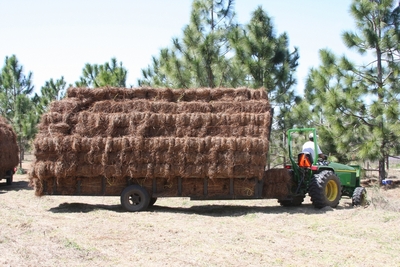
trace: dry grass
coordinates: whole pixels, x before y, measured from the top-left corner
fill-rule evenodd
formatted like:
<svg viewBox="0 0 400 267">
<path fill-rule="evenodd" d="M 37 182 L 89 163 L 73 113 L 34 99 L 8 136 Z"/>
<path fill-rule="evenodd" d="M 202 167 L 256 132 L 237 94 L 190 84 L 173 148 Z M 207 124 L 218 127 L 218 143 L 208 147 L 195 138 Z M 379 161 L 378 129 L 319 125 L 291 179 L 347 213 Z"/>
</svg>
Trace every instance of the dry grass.
<svg viewBox="0 0 400 267">
<path fill-rule="evenodd" d="M 120 206 L 118 197 L 89 197 L 55 196 L 35 197 L 33 189 L 28 187 L 27 175 L 16 175 L 14 185 L 10 187 L 0 184 L 0 248 L 2 252 L 0 266 L 178 266 L 399 266 L 400 258 L 400 212 L 392 207 L 399 207 L 400 187 L 384 188 L 374 186 L 367 188 L 371 204 L 366 208 L 352 208 L 350 199 L 344 198 L 337 209 L 325 208 L 321 210 L 314 209 L 307 198 L 305 204 L 296 208 L 281 208 L 275 200 L 217 201 L 190 201 L 186 198 L 161 198 L 150 211 L 135 213 L 124 212 Z M 28 169 L 28 161 L 23 164 Z"/>
</svg>

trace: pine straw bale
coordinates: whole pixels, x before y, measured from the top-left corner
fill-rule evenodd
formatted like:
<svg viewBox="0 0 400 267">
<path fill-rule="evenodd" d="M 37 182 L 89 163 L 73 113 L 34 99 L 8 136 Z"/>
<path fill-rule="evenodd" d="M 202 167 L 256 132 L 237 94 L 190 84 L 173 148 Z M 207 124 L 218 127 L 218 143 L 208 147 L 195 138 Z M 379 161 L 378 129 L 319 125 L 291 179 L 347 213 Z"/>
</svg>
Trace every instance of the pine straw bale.
<svg viewBox="0 0 400 267">
<path fill-rule="evenodd" d="M 41 118 L 40 124 L 46 127 L 47 127 L 51 124 L 55 123 L 59 123 L 63 121 L 63 117 L 64 115 L 63 113 L 55 112 L 50 112 L 43 114 Z"/>
<path fill-rule="evenodd" d="M 41 178 L 41 179 L 36 176 L 32 175 L 33 169 L 30 169 L 29 172 L 29 186 L 34 188 L 36 197 L 37 196 L 42 196 L 45 194 L 49 194 L 49 190 L 43 185 L 48 183 L 49 182 L 45 179 Z"/>
<path fill-rule="evenodd" d="M 251 100 L 243 102 L 238 102 L 232 105 L 232 101 L 195 102 L 166 102 L 158 101 L 150 102 L 147 100 L 137 100 L 131 101 L 127 100 L 123 101 L 123 100 L 118 101 L 114 100 L 104 100 L 102 101 L 94 102 L 92 106 L 88 108 L 88 111 L 95 113 L 120 113 L 143 112 L 174 114 L 189 113 L 223 113 L 227 114 L 238 113 L 262 113 L 270 111 L 270 105 L 264 101 L 257 101 Z"/>
<path fill-rule="evenodd" d="M 12 127 L 7 123 L 6 119 L 0 116 L 0 152 L 1 150 L 0 157 L 0 174 L 1 176 L 5 175 L 6 171 L 14 169 L 18 165 L 19 159 L 18 155 L 19 151 L 17 143 L 17 137 Z"/>
<path fill-rule="evenodd" d="M 268 112 L 271 108 L 267 101 L 258 101 L 250 100 L 248 101 L 235 103 L 235 105 L 232 105 L 232 101 L 218 101 L 209 103 L 205 103 L 201 104 L 204 106 L 208 106 L 211 110 L 211 112 L 218 113 L 227 113 L 227 114 L 244 112 L 245 113 L 259 113 Z"/>
<path fill-rule="evenodd" d="M 207 154 L 214 151 L 221 152 L 234 152 L 237 164 L 245 164 L 250 160 L 254 162 L 249 156 L 265 155 L 269 145 L 268 140 L 262 138 L 242 137 L 238 138 L 232 137 L 213 137 L 209 136 L 204 138 L 192 137 L 177 138 L 171 137 L 159 137 L 147 138 L 127 136 L 114 138 L 108 137 L 81 137 L 77 135 L 69 136 L 59 135 L 52 137 L 38 135 L 34 142 L 35 154 L 54 152 L 61 154 L 72 151 L 78 153 L 98 152 L 100 153 L 123 152 L 148 152 L 152 154 L 159 153 L 177 154 L 181 152 L 188 153 L 195 153 Z M 242 158 L 247 158 L 247 160 L 242 160 Z"/>
<path fill-rule="evenodd" d="M 212 178 L 247 177 L 260 177 L 260 170 L 262 170 L 266 160 L 265 156 L 269 144 L 262 139 L 252 138 L 224 138 L 220 137 L 196 138 L 137 138 L 133 137 L 113 138 L 107 138 L 97 137 L 80 139 L 76 136 L 57 136 L 53 138 L 49 137 L 35 139 L 35 151 L 38 161 L 34 164 L 32 175 L 43 179 L 53 176 L 59 177 L 72 176 L 95 176 L 102 175 L 110 177 L 122 178 L 127 175 L 134 177 L 150 177 L 154 175 L 160 176 L 203 177 L 207 176 Z"/>
<path fill-rule="evenodd" d="M 67 98 L 89 99 L 94 102 L 98 101 L 109 100 L 144 99 L 154 101 L 183 102 L 187 102 L 196 101 L 200 102 L 221 101 L 242 101 L 266 99 L 268 98 L 264 89 L 252 90 L 245 88 L 234 89 L 232 88 L 210 88 L 188 89 L 172 89 L 166 88 L 162 89 L 146 88 L 131 88 L 133 89 L 121 88 L 106 87 L 104 88 L 98 88 L 94 89 L 86 88 L 69 88 L 67 91 Z"/>
<path fill-rule="evenodd" d="M 260 167 L 253 165 L 242 165 L 241 168 L 233 168 L 233 170 L 229 170 L 230 167 L 224 164 L 215 164 L 211 163 L 200 165 L 188 164 L 175 166 L 168 164 L 154 164 L 156 163 L 121 165 L 123 164 L 105 165 L 96 163 L 92 164 L 76 164 L 72 168 L 64 161 L 59 161 L 55 162 L 49 161 L 40 161 L 35 163 L 34 167 L 31 171 L 30 175 L 34 185 L 41 180 L 45 181 L 57 176 L 57 184 L 74 177 L 81 177 L 85 178 L 96 177 L 105 177 L 109 180 L 113 180 L 117 183 L 124 183 L 127 177 L 138 179 L 143 177 L 151 179 L 153 177 L 162 177 L 166 178 L 179 177 L 186 179 L 209 177 L 212 182 L 217 184 L 217 180 L 225 180 L 221 178 L 260 177 Z"/>
<path fill-rule="evenodd" d="M 270 198 L 282 198 L 287 197 L 290 193 L 290 189 L 292 185 L 292 179 L 288 169 L 281 168 L 279 169 L 270 169 L 265 171 L 264 178 L 263 197 Z"/>
<path fill-rule="evenodd" d="M 131 135 L 147 137 L 164 136 L 189 137 L 195 137 L 218 136 L 224 137 L 235 136 L 245 136 L 256 137 L 260 136 L 267 138 L 269 134 L 270 114 L 250 114 L 242 113 L 232 114 L 194 113 L 172 114 L 145 113 L 141 112 L 133 113 L 113 113 L 109 114 L 97 113 L 92 113 L 84 111 L 77 116 L 77 123 L 69 127 L 64 123 L 57 123 L 53 126 L 64 125 L 65 127 L 56 130 L 49 128 L 49 134 L 63 131 L 88 137 L 103 136 L 119 137 L 120 136 Z"/>
<path fill-rule="evenodd" d="M 74 113 L 78 112 L 86 106 L 92 102 L 90 101 L 83 101 L 77 98 L 66 98 L 61 101 L 54 101 L 50 103 L 50 112 L 65 113 Z"/>
<path fill-rule="evenodd" d="M 49 134 L 53 136 L 54 135 L 65 135 L 69 134 L 70 126 L 69 124 L 61 122 L 62 123 L 51 124 L 48 126 L 48 130 Z"/>
<path fill-rule="evenodd" d="M 63 132 L 63 129 L 59 129 L 63 134 L 67 134 L 72 127 L 77 123 L 77 116 L 73 113 L 64 113 L 64 114 L 57 112 L 49 112 L 42 115 L 40 124 L 38 126 L 39 132 L 43 134 L 46 133 L 51 136 L 53 130 L 57 131 L 57 126 L 54 126 L 54 124 L 60 124 L 61 126 L 61 123 L 66 124 L 66 125 L 60 127 L 66 127 Z"/>
<path fill-rule="evenodd" d="M 178 177 L 194 179 L 207 177 L 211 179 L 234 178 L 251 178 L 262 179 L 268 145 L 270 114 L 271 107 L 263 90 L 209 88 L 182 90 L 142 88 L 135 89 L 115 88 L 88 89 L 84 88 L 70 88 L 66 99 L 52 103 L 50 112 L 43 115 L 37 137 L 34 142 L 36 159 L 30 175 L 31 183 L 37 185 L 37 193 L 41 194 L 42 186 L 40 181 L 55 178 L 56 184 L 63 184 L 60 180 L 79 177 L 83 179 L 98 177 L 104 177 L 124 184 L 127 178 L 151 180 L 153 176 L 169 180 Z M 77 183 L 70 180 L 68 186 Z M 214 184 L 223 182 L 211 180 Z"/>
<path fill-rule="evenodd" d="M 167 100 L 173 98 L 175 94 L 173 89 L 163 89 L 141 88 L 136 88 L 132 89 L 122 88 L 108 87 L 92 89 L 90 88 L 71 88 L 73 87 L 67 89 L 67 98 L 91 99 L 95 102 L 105 100 L 114 100 L 137 99 L 143 99 L 148 100 L 163 99 Z"/>
</svg>

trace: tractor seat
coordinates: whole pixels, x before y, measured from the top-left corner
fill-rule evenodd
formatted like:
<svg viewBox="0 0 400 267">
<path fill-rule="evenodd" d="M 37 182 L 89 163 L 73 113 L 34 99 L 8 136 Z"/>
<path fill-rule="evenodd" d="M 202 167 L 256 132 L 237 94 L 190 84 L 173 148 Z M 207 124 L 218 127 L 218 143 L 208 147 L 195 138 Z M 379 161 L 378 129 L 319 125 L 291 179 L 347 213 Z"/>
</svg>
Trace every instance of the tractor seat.
<svg viewBox="0 0 400 267">
<path fill-rule="evenodd" d="M 312 162 L 313 162 L 311 154 L 307 152 L 303 152 L 298 154 L 298 166 L 301 167 L 305 168 L 310 167 L 312 166 Z"/>
</svg>

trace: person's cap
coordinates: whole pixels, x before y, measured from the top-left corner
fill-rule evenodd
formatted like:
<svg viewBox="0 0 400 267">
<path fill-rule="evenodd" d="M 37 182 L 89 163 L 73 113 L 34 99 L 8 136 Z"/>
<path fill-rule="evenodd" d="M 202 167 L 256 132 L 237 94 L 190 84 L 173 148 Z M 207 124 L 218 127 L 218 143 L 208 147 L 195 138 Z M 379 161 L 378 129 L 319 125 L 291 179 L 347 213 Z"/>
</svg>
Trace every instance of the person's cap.
<svg viewBox="0 0 400 267">
<path fill-rule="evenodd" d="M 314 138 L 314 136 L 312 132 L 309 134 L 309 138 Z M 316 136 L 318 137 L 317 133 Z"/>
</svg>

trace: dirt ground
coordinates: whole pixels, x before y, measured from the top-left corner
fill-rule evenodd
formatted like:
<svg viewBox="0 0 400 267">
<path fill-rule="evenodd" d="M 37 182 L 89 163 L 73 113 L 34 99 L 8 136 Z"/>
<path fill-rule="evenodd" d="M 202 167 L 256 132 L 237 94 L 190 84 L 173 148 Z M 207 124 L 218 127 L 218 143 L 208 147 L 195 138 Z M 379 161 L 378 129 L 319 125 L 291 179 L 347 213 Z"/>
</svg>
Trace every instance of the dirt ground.
<svg viewBox="0 0 400 267">
<path fill-rule="evenodd" d="M 314 209 L 307 197 L 303 206 L 291 208 L 280 207 L 276 200 L 216 201 L 191 201 L 186 198 L 169 198 L 159 199 L 150 211 L 135 213 L 125 212 L 121 207 L 118 197 L 47 196 L 38 198 L 29 186 L 27 175 L 15 175 L 13 186 L 5 186 L 5 180 L 0 181 L 0 266 L 192 266 L 375 266 L 400 266 L 400 188 L 397 184 L 389 187 L 378 187 L 371 178 L 367 188 L 369 204 L 366 208 L 352 208 L 350 198 L 342 198 L 338 208 Z M 396 181 L 400 176 L 391 170 L 388 177 Z M 24 168 L 29 169 L 30 161 L 25 161 Z"/>
</svg>

